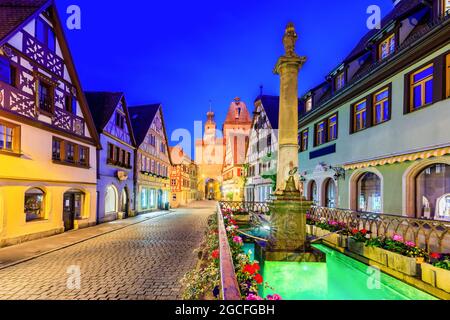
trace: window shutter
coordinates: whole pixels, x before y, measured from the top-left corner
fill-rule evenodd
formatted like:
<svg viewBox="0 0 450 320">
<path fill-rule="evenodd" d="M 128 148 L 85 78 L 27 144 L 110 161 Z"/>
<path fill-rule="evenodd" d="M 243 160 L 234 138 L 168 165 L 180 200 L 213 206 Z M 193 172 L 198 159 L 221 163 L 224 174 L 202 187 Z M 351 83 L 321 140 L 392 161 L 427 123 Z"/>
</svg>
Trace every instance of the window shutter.
<svg viewBox="0 0 450 320">
<path fill-rule="evenodd" d="M 445 72 L 444 74 L 445 66 L 445 60 L 444 62 L 445 55 L 442 55 L 436 58 L 435 57 L 433 64 L 434 64 L 433 87 L 433 103 L 443 100 L 444 96 L 445 80 Z"/>
<path fill-rule="evenodd" d="M 411 73 L 409 73 L 404 76 L 404 114 L 405 114 L 409 113 L 410 109 L 410 102 L 411 94 L 410 85 Z"/>
<path fill-rule="evenodd" d="M 366 98 L 366 128 L 368 128 L 372 126 L 373 124 L 373 95 L 368 95 Z"/>
<path fill-rule="evenodd" d="M 354 113 L 355 107 L 354 109 L 354 104 L 351 104 L 350 107 L 350 122 L 349 129 L 350 127 L 349 133 L 351 134 L 355 132 L 354 123 L 355 111 Z"/>
</svg>

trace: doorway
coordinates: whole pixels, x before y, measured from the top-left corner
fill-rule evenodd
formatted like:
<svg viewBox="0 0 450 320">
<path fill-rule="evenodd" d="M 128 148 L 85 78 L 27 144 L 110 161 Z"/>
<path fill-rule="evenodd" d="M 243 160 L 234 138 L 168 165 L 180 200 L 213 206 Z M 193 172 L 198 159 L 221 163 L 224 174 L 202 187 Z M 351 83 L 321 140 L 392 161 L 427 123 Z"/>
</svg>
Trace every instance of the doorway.
<svg viewBox="0 0 450 320">
<path fill-rule="evenodd" d="M 128 190 L 126 186 L 122 191 L 122 206 L 121 211 L 123 212 L 124 216 L 122 217 L 127 218 L 128 218 L 129 207 L 129 203 Z"/>
<path fill-rule="evenodd" d="M 81 212 L 83 196 L 83 193 L 79 191 L 69 191 L 64 194 L 63 213 L 64 230 L 69 231 L 74 229 L 74 223 L 75 219 L 81 218 Z"/>
</svg>

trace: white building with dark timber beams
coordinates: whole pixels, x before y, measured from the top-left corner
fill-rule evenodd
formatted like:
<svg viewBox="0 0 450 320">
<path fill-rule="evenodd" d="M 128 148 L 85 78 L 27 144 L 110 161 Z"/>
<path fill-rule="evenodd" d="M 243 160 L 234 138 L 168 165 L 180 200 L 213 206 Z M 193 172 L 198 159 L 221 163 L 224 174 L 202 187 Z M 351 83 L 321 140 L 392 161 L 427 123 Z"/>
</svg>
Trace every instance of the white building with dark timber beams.
<svg viewBox="0 0 450 320">
<path fill-rule="evenodd" d="M 0 89 L 0 247 L 96 224 L 97 192 L 96 151 L 99 146 L 99 139 L 63 32 L 63 28 L 53 1 L 23 0 L 19 1 L 2 1 L 0 8 Z"/>
</svg>

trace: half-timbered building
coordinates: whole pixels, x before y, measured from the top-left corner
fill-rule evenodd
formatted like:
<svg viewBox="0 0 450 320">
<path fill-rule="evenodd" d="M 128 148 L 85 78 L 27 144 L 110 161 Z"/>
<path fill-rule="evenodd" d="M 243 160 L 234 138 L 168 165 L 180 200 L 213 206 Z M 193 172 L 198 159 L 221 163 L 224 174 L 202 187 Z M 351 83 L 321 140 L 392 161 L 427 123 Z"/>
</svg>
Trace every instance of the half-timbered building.
<svg viewBox="0 0 450 320">
<path fill-rule="evenodd" d="M 128 110 L 124 94 L 120 92 L 87 92 L 86 97 L 99 135 L 102 149 L 98 153 L 97 161 L 98 185 L 97 183 L 98 197 L 97 219 L 99 223 L 128 217 L 130 215 L 134 215 L 134 163 L 135 141 Z"/>
<path fill-rule="evenodd" d="M 38 0 L 23 0 L 19 1 L 2 1 L 0 8 L 0 99 L 0 245 L 8 245 L 96 224 L 96 150 L 99 145 L 98 137 L 63 31 L 54 2 Z"/>
<path fill-rule="evenodd" d="M 255 104 L 255 108 L 252 125 L 249 136 L 249 143 L 246 154 L 246 180 L 244 197 L 246 201 L 255 202 L 263 202 L 268 200 L 273 190 L 276 180 L 276 173 L 278 142 L 278 134 L 279 96 L 274 96 L 262 95 L 257 97 Z"/>
<path fill-rule="evenodd" d="M 171 191 L 170 204 L 172 208 L 175 208 L 187 205 L 196 199 L 197 181 L 196 177 L 197 173 L 197 167 L 186 152 L 181 147 L 178 146 L 170 148 L 171 159 L 173 164 L 170 170 Z"/>
<path fill-rule="evenodd" d="M 169 169 L 172 164 L 168 148 L 168 141 L 163 117 L 162 106 L 158 104 L 131 107 L 129 109 L 133 130 L 136 141 L 136 146 L 134 171 L 135 201 L 136 211 L 138 214 L 160 209 L 169 209 L 169 203 L 170 184 L 169 173 Z"/>
</svg>

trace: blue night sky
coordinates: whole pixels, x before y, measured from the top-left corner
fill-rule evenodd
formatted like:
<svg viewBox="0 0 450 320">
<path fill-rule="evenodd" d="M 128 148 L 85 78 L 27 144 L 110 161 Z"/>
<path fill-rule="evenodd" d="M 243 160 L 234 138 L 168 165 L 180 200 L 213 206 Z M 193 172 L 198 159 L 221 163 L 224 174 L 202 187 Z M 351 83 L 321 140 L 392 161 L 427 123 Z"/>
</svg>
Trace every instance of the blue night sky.
<svg viewBox="0 0 450 320">
<path fill-rule="evenodd" d="M 299 77 L 299 95 L 322 82 L 327 74 L 340 63 L 368 30 L 366 26 L 368 5 L 379 5 L 383 16 L 393 8 L 392 0 L 365 0 L 315 1 L 297 0 L 281 1 L 269 0 L 159 1 L 131 0 L 127 1 L 85 0 L 56 0 L 63 23 L 67 19 L 66 8 L 73 4 L 80 6 L 82 15 L 82 30 L 65 30 L 84 90 L 124 91 L 129 105 L 162 102 L 169 138 L 173 130 L 183 127 L 193 132 L 193 122 L 204 120 L 210 99 L 220 128 L 233 97 L 239 96 L 253 112 L 253 101 L 259 93 L 259 85 L 264 85 L 264 94 L 279 95 L 279 79 L 272 71 L 277 59 L 284 52 L 281 40 L 287 22 L 294 21 L 299 37 L 297 53 L 309 57 Z"/>
</svg>

